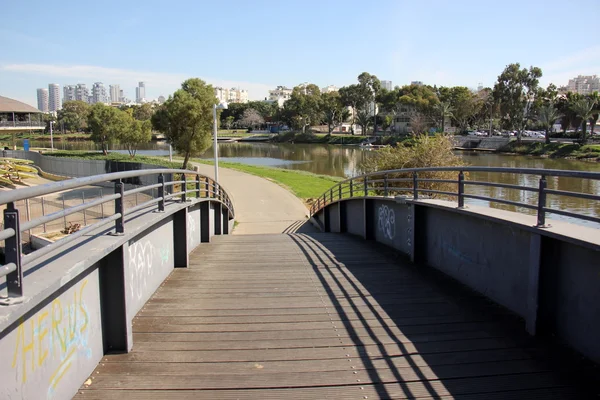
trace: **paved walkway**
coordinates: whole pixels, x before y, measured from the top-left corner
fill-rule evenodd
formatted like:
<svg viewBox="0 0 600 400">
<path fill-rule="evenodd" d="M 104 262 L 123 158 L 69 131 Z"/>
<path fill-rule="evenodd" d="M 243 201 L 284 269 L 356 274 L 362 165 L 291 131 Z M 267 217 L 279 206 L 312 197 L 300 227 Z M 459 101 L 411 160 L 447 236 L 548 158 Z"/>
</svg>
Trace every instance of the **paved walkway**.
<svg viewBox="0 0 600 400">
<path fill-rule="evenodd" d="M 219 179 L 221 184 L 231 196 L 235 208 L 236 220 L 238 224 L 232 234 L 258 234 L 304 232 L 315 232 L 307 219 L 308 210 L 301 200 L 288 191 L 277 184 L 260 177 L 226 168 L 219 168 Z M 202 164 L 192 163 L 199 168 L 199 172 L 214 179 L 214 166 Z"/>
</svg>

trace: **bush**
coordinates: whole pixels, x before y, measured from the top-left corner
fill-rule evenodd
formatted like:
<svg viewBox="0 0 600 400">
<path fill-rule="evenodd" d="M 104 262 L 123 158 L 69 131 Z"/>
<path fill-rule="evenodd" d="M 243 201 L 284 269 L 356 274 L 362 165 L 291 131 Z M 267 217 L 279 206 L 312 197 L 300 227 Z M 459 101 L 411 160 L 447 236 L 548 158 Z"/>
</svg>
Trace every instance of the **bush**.
<svg viewBox="0 0 600 400">
<path fill-rule="evenodd" d="M 410 168 L 445 167 L 466 165 L 462 158 L 454 154 L 453 150 L 454 144 L 448 136 L 437 136 L 431 137 L 422 135 L 403 142 L 396 147 L 379 149 L 374 157 L 370 157 L 360 165 L 364 173 Z M 457 183 L 435 182 L 419 182 L 419 189 L 453 192 L 457 191 Z M 437 172 L 425 172 L 419 173 L 419 179 L 434 179 L 457 180 L 457 172 L 451 171 L 441 171 Z M 412 181 L 404 182 L 389 182 L 390 194 L 409 193 L 412 189 Z M 412 173 L 396 173 L 388 175 L 388 180 L 401 178 L 408 179 L 412 178 Z M 429 195 L 434 198 L 443 196 L 436 194 Z"/>
</svg>

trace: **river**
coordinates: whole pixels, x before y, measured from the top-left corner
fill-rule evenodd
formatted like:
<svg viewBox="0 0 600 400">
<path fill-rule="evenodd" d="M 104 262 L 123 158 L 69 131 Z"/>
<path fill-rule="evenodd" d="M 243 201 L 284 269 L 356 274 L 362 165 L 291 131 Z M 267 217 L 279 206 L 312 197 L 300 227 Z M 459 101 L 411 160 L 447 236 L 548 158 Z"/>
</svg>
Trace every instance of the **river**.
<svg viewBox="0 0 600 400">
<path fill-rule="evenodd" d="M 356 146 L 309 144 L 271 143 L 219 143 L 219 154 L 222 161 L 238 162 L 248 164 L 307 171 L 313 173 L 343 177 L 350 177 L 361 173 L 360 165 L 363 160 L 376 155 L 376 151 L 362 149 Z M 458 153 L 471 165 L 476 166 L 557 169 L 600 172 L 600 163 L 560 159 L 552 159 L 473 152 Z M 600 201 L 564 197 L 548 196 L 549 207 L 600 217 Z M 467 186 L 467 193 L 499 198 L 531 204 L 535 204 L 537 196 L 533 193 L 500 188 L 477 186 Z M 600 193 L 600 181 L 553 177 L 548 179 L 548 188 L 594 194 Z M 467 179 L 538 187 L 537 178 L 533 176 L 510 174 L 484 173 L 471 173 Z M 97 150 L 97 146 L 92 142 L 86 141 L 70 142 L 56 141 L 55 149 L 74 150 Z M 160 156 L 169 155 L 168 145 L 163 142 L 153 142 L 145 145 L 139 154 Z M 492 207 L 533 214 L 534 210 L 493 203 Z M 49 143 L 32 141 L 31 147 L 47 147 Z M 211 147 L 200 158 L 212 159 L 213 153 Z M 471 200 L 466 203 L 487 205 L 487 203 L 475 200 Z"/>
</svg>

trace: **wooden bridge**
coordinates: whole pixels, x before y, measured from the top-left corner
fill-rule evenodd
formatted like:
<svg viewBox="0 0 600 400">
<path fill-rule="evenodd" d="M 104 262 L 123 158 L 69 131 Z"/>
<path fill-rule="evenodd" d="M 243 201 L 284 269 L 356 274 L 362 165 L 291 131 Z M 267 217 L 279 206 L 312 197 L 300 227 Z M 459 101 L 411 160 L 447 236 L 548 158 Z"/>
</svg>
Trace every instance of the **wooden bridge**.
<svg viewBox="0 0 600 400">
<path fill-rule="evenodd" d="M 214 236 L 212 243 L 201 244 L 191 255 L 189 268 L 175 269 L 135 318 L 133 327 L 134 347 L 131 353 L 106 355 L 76 395 L 78 399 L 290 399 L 458 398 L 463 399 L 582 399 L 589 395 L 574 375 L 561 364 L 561 359 L 524 333 L 521 322 L 490 302 L 428 268 L 422 268 L 401 259 L 388 247 L 347 235 L 321 233 L 235 236 Z"/>
</svg>

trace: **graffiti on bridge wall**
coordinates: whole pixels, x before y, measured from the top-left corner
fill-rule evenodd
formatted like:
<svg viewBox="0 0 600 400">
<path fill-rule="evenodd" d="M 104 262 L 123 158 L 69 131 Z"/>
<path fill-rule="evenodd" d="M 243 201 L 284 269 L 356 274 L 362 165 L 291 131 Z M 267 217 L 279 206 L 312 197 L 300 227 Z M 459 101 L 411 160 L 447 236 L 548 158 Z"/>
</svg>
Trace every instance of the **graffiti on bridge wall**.
<svg viewBox="0 0 600 400">
<path fill-rule="evenodd" d="M 392 240 L 394 239 L 396 231 L 395 230 L 395 214 L 394 210 L 386 205 L 381 205 L 378 210 L 378 228 L 383 234 L 385 238 Z"/>
<path fill-rule="evenodd" d="M 169 247 L 156 248 L 149 240 L 144 240 L 133 243 L 129 247 L 129 269 L 131 276 L 129 283 L 129 287 L 132 298 L 141 299 L 147 291 L 150 279 L 154 274 L 156 267 L 168 264 L 171 256 L 171 251 Z"/>
<path fill-rule="evenodd" d="M 88 309 L 83 299 L 88 280 L 84 280 L 72 289 L 73 297 L 67 300 L 59 298 L 54 299 L 51 303 L 26 321 L 22 321 L 17 328 L 11 367 L 17 371 L 17 378 L 21 384 L 25 384 L 31 376 L 49 367 L 53 368 L 48 383 L 48 398 L 52 397 L 57 387 L 74 362 L 79 357 L 90 358 L 93 354 L 88 342 L 90 333 L 89 324 L 90 320 Z"/>
</svg>

